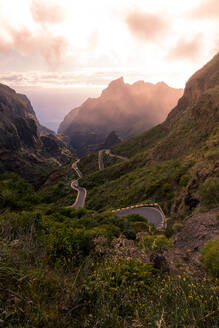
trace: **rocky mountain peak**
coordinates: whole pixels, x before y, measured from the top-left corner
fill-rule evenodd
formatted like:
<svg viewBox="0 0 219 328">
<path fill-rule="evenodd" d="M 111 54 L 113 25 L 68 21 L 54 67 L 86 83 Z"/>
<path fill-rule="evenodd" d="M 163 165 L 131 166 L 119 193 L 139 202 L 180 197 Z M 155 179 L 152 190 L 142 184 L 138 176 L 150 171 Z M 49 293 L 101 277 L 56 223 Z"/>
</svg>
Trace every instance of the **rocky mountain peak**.
<svg viewBox="0 0 219 328">
<path fill-rule="evenodd" d="M 101 96 L 105 97 L 106 96 L 112 96 L 116 93 L 117 94 L 123 90 L 123 89 L 127 87 L 127 86 L 124 82 L 124 78 L 122 77 L 119 78 L 110 82 L 110 83 L 107 88 L 103 90 Z"/>
<path fill-rule="evenodd" d="M 80 106 L 70 112 L 64 119 L 60 126 L 58 131 L 70 138 L 72 147 L 78 151 L 79 156 L 86 154 L 89 151 L 99 149 L 104 143 L 108 135 L 115 130 L 119 138 L 126 139 L 144 131 L 161 122 L 165 119 L 169 111 L 175 106 L 183 91 L 182 89 L 175 89 L 161 83 L 161 86 L 142 81 L 138 81 L 133 84 L 125 83 L 123 77 L 112 81 L 106 89 L 102 91 L 101 97 L 89 99 Z"/>
</svg>

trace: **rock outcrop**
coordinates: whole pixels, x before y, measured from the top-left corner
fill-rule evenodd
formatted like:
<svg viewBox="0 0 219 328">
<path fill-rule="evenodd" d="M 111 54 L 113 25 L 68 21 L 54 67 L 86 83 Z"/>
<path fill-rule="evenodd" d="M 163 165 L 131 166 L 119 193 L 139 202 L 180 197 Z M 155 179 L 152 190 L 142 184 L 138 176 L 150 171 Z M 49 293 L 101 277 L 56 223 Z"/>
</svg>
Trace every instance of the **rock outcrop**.
<svg viewBox="0 0 219 328">
<path fill-rule="evenodd" d="M 9 171 L 17 173 L 27 180 L 37 185 L 44 179 L 51 170 L 60 165 L 69 162 L 72 157 L 72 151 L 68 148 L 66 143 L 62 137 L 57 135 L 53 132 L 46 128 L 41 126 L 37 118 L 29 100 L 25 95 L 18 94 L 12 89 L 0 83 L 0 172 Z"/>
</svg>

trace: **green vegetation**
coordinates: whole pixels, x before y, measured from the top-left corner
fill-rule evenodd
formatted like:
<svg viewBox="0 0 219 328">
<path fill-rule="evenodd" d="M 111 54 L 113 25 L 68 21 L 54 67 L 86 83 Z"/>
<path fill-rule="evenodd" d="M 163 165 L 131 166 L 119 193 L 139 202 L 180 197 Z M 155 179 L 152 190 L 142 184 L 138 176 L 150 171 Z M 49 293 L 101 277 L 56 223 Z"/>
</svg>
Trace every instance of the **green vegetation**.
<svg viewBox="0 0 219 328">
<path fill-rule="evenodd" d="M 199 194 L 201 202 L 208 208 L 212 208 L 216 207 L 219 203 L 219 178 L 210 178 L 204 182 L 200 187 L 199 190 Z"/>
<path fill-rule="evenodd" d="M 164 235 L 147 235 L 142 237 L 139 243 L 139 245 L 142 247 L 146 250 L 157 251 L 155 252 L 161 253 L 168 248 L 173 246 L 173 245 L 168 238 Z"/>
<path fill-rule="evenodd" d="M 164 160 L 157 158 L 157 150 L 148 148 L 148 143 L 153 144 L 153 135 L 152 130 L 138 137 L 116 146 L 112 150 L 115 154 L 126 155 L 131 155 L 126 152 L 126 147 L 130 148 L 135 155 L 128 160 L 108 166 L 102 172 L 96 171 L 84 176 L 80 183 L 88 189 L 87 207 L 97 210 L 100 210 L 124 207 L 145 201 L 154 201 L 159 203 L 168 217 L 172 212 L 179 217 L 184 217 L 190 213 L 199 203 L 204 208 L 212 208 L 218 206 L 219 202 L 218 197 L 218 173 L 216 164 L 219 157 L 219 151 L 217 145 L 219 131 L 216 127 L 210 134 L 205 137 L 201 143 L 197 141 L 194 145 L 187 147 L 185 144 L 182 151 L 170 143 L 165 145 L 170 149 L 178 152 L 178 158 L 174 155 L 172 159 Z M 146 149 L 142 146 L 141 152 L 137 152 L 138 144 L 145 144 Z M 191 153 L 184 155 L 184 147 Z M 167 154 L 167 150 L 163 150 L 161 154 Z M 161 127 L 156 127 L 155 132 L 159 131 Z"/>
<path fill-rule="evenodd" d="M 98 152 L 93 152 L 91 153 L 85 157 L 81 158 L 79 164 L 78 162 L 78 167 L 84 175 L 90 174 L 94 172 L 99 170 L 98 161 Z"/>
<path fill-rule="evenodd" d="M 6 174 L 1 175 L 0 180 L 0 204 L 2 208 L 7 208 L 11 210 L 23 210 L 21 209 L 29 210 L 33 209 L 35 205 L 47 204 L 62 205 L 72 205 L 77 193 L 70 186 L 70 182 L 67 184 L 60 180 L 60 181 L 53 184 L 42 187 L 39 191 L 35 192 L 32 186 L 28 183 L 23 180 L 15 174 Z"/>
<path fill-rule="evenodd" d="M 170 276 L 162 276 L 152 273 L 150 266 L 145 265 L 132 260 L 128 261 L 122 259 L 116 263 L 112 261 L 107 261 L 95 272 L 91 276 L 86 283 L 85 290 L 86 303 L 90 313 L 87 322 L 87 327 L 163 327 L 204 327 L 217 327 L 218 322 L 217 311 L 217 305 L 218 299 L 216 295 L 216 288 L 212 286 L 205 280 L 201 282 L 195 282 L 186 276 L 179 276 L 174 279 Z"/>
<path fill-rule="evenodd" d="M 157 125 L 157 126 L 142 134 L 136 137 L 130 139 L 125 142 L 121 143 L 117 145 L 112 148 L 113 152 L 113 153 L 118 154 L 122 156 L 126 156 L 129 158 L 149 148 L 151 148 L 158 143 L 160 139 L 164 138 L 167 132 L 165 128 L 161 125 Z"/>
<path fill-rule="evenodd" d="M 109 156 L 109 155 L 104 152 L 103 153 L 103 158 L 104 168 L 108 168 L 106 167 L 111 166 L 118 163 L 121 163 L 122 160 L 116 157 Z"/>
<path fill-rule="evenodd" d="M 202 250 L 202 260 L 209 274 L 213 277 L 219 279 L 219 238 L 217 238 L 217 239 L 209 241 L 205 244 L 203 249 Z"/>
<path fill-rule="evenodd" d="M 157 323 L 161 321 L 168 326 L 184 326 L 191 324 L 197 327 L 217 327 L 216 311 L 218 302 L 214 282 L 205 280 L 201 282 L 192 280 L 187 274 L 183 277 L 173 277 L 154 269 L 148 260 L 150 254 L 160 254 L 172 245 L 171 241 L 147 223 L 146 219 L 138 215 L 133 215 L 121 218 L 107 211 L 100 213 L 84 209 L 76 209 L 60 206 L 66 196 L 61 181 L 35 192 L 29 184 L 13 174 L 0 175 L 0 202 L 1 206 L 0 223 L 0 321 L 3 327 L 73 327 L 77 328 L 98 327 L 142 327 L 146 326 L 157 327 Z"/>
<path fill-rule="evenodd" d="M 174 204 L 176 199 L 181 197 L 178 207 L 183 201 L 181 194 L 186 185 L 182 187 L 182 177 L 185 182 L 185 174 L 193 169 L 194 162 L 190 160 L 184 163 L 177 160 L 166 161 L 160 164 L 144 166 L 135 169 L 136 164 L 134 160 L 118 164 L 105 169 L 103 171 L 86 176 L 81 181 L 81 185 L 85 186 L 88 190 L 88 195 L 86 205 L 89 208 L 99 210 L 105 208 L 119 208 L 143 202 L 144 201 L 154 201 L 160 203 L 166 214 L 170 212 L 170 207 Z M 186 174 L 186 184 L 188 185 L 191 180 L 190 175 Z"/>
</svg>

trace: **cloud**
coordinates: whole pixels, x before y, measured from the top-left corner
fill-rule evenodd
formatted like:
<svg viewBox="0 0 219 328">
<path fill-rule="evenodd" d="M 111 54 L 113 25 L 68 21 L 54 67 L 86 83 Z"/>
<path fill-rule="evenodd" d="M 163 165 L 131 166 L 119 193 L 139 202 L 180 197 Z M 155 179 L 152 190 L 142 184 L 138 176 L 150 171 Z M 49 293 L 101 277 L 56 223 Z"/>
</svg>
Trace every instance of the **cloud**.
<svg viewBox="0 0 219 328">
<path fill-rule="evenodd" d="M 166 33 L 169 28 L 168 23 L 160 16 L 155 14 L 143 12 L 136 10 L 131 12 L 130 12 L 126 18 L 126 22 L 131 32 L 139 39 L 145 41 L 153 41 L 157 40 L 160 36 Z"/>
<path fill-rule="evenodd" d="M 179 39 L 174 48 L 170 50 L 169 54 L 168 55 L 168 59 L 179 60 L 185 60 L 196 61 L 201 55 L 203 47 L 203 44 L 201 35 L 199 33 L 194 39 L 188 40 L 183 38 Z"/>
<path fill-rule="evenodd" d="M 90 35 L 88 39 L 88 46 L 90 50 L 94 50 L 96 47 L 98 43 L 99 39 L 99 34 L 97 30 L 93 30 Z"/>
<path fill-rule="evenodd" d="M 93 71 L 89 70 L 84 72 L 79 71 L 73 72 L 63 72 L 65 73 L 57 72 L 30 72 L 24 73 L 16 72 L 0 73 L 0 83 L 7 84 L 14 88 L 21 87 L 44 87 L 48 88 L 53 87 L 64 87 L 68 86 L 83 87 L 95 87 L 99 86 L 101 88 L 105 86 L 111 81 L 119 76 L 121 72 L 113 71 L 109 72 L 105 72 Z"/>
<path fill-rule="evenodd" d="M 9 26 L 8 33 L 10 37 L 7 41 L 1 38 L 0 41 L 0 53 L 4 53 L 3 54 L 12 52 L 15 50 L 19 53 L 23 55 L 32 56 L 38 55 L 42 57 L 50 67 L 50 68 L 55 69 L 61 62 L 66 53 L 67 48 L 68 44 L 66 40 L 63 36 L 58 36 L 54 35 L 46 29 L 42 32 L 41 30 L 36 32 L 31 31 L 25 27 L 21 29 L 15 29 Z"/>
<path fill-rule="evenodd" d="M 59 4 L 46 0 L 33 0 L 30 8 L 32 16 L 35 22 L 39 23 L 43 25 L 45 24 L 49 24 L 54 25 L 52 24 L 57 24 L 63 21 L 65 14 L 64 10 Z"/>
<path fill-rule="evenodd" d="M 205 18 L 210 19 L 216 18 L 215 19 L 219 18 L 219 1 L 217 0 L 203 0 L 201 4 L 194 9 L 191 13 L 191 16 L 195 18 L 199 18 L 201 19 Z"/>
<path fill-rule="evenodd" d="M 0 40 L 0 53 L 6 54 L 11 50 L 11 46 L 10 42 L 1 37 Z"/>
</svg>

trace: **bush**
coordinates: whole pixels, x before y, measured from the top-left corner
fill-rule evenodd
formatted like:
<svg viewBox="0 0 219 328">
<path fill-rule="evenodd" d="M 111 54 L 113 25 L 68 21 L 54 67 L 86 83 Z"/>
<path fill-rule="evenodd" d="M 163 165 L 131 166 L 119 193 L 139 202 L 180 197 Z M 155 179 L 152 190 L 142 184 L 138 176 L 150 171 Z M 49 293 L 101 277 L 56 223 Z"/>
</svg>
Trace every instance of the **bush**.
<svg viewBox="0 0 219 328">
<path fill-rule="evenodd" d="M 18 210 L 31 209 L 34 202 L 36 202 L 36 196 L 34 192 L 33 187 L 28 183 L 23 180 L 18 176 L 14 174 L 7 174 L 9 175 L 3 174 L 5 175 L 1 175 L 0 182 L 0 207 L 2 208 L 14 210 Z"/>
<path fill-rule="evenodd" d="M 122 290 L 133 289 L 137 291 L 138 287 L 140 289 L 149 288 L 150 283 L 152 278 L 152 267 L 148 264 L 144 264 L 140 263 L 135 260 L 124 260 L 120 259 L 120 261 L 116 262 L 112 260 L 105 261 L 104 265 L 99 268 L 99 270 L 94 272 L 87 281 L 84 286 L 89 296 L 95 296 L 95 294 L 98 299 L 99 294 L 104 293 L 110 294 L 115 292 L 115 288 L 118 287 Z"/>
<path fill-rule="evenodd" d="M 195 281 L 186 276 L 157 276 L 152 270 L 150 266 L 139 263 L 133 260 L 120 260 L 116 262 L 109 258 L 105 263 L 97 268 L 88 278 L 83 285 L 84 289 L 82 295 L 83 303 L 86 308 L 87 314 L 83 327 L 150 327 L 189 327 L 210 328 L 217 327 L 217 312 L 218 303 L 217 299 L 216 288 L 205 279 L 201 282 Z"/>
<path fill-rule="evenodd" d="M 164 235 L 146 235 L 141 241 L 140 239 L 139 245 L 144 247 L 149 250 L 158 252 L 162 253 L 163 251 L 169 247 L 172 247 L 172 244 L 170 240 Z"/>
<path fill-rule="evenodd" d="M 185 187 L 187 186 L 190 179 L 191 178 L 190 175 L 186 174 L 184 174 L 180 179 L 180 186 Z"/>
<path fill-rule="evenodd" d="M 219 278 L 219 238 L 217 238 L 217 239 L 209 241 L 205 244 L 202 250 L 202 260 L 204 264 L 207 271 L 211 277 L 215 278 Z"/>
<path fill-rule="evenodd" d="M 219 178 L 210 178 L 207 180 L 200 186 L 199 191 L 199 195 L 201 203 L 202 203 L 209 208 L 213 208 L 219 205 Z"/>
</svg>

